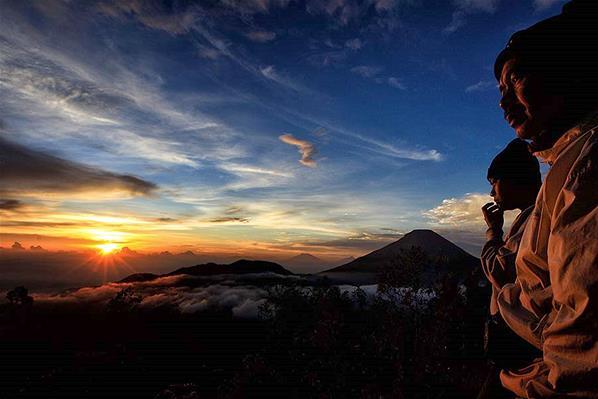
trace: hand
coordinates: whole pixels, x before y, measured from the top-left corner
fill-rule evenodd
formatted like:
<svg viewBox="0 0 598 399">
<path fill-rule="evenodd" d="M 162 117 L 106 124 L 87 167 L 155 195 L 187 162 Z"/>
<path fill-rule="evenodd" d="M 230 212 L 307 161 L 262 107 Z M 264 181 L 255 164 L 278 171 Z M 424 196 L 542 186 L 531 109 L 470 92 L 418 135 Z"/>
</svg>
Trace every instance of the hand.
<svg viewBox="0 0 598 399">
<path fill-rule="evenodd" d="M 502 230 L 504 222 L 504 212 L 497 204 L 493 203 L 487 203 L 481 208 L 485 221 L 489 228 L 497 231 Z"/>
</svg>

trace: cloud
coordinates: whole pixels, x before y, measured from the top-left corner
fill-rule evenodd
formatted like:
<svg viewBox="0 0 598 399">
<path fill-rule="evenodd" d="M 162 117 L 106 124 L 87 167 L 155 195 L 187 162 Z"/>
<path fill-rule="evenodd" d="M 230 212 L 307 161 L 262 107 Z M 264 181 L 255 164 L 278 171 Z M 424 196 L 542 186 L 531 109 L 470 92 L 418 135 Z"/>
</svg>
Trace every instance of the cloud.
<svg viewBox="0 0 598 399">
<path fill-rule="evenodd" d="M 306 91 L 306 89 L 290 79 L 280 74 L 273 65 L 268 65 L 270 66 L 263 67 L 259 70 L 262 76 L 270 80 L 279 84 L 280 85 L 293 90 L 297 92 L 301 92 Z"/>
<path fill-rule="evenodd" d="M 374 77 L 382 72 L 383 68 L 378 66 L 374 66 L 360 65 L 362 66 L 358 66 L 351 68 L 351 72 L 359 75 L 363 77 L 364 78 L 370 78 Z"/>
<path fill-rule="evenodd" d="M 243 209 L 241 208 L 236 206 L 232 206 L 232 207 L 227 208 L 224 213 L 228 215 L 235 214 L 237 214 L 243 211 Z"/>
<path fill-rule="evenodd" d="M 432 209 L 424 212 L 424 216 L 430 219 L 433 223 L 441 225 L 459 226 L 468 225 L 475 225 L 479 226 L 484 223 L 481 208 L 484 204 L 492 201 L 491 196 L 484 194 L 470 193 L 460 198 L 452 198 L 444 199 L 441 204 Z"/>
<path fill-rule="evenodd" d="M 270 41 L 274 40 L 277 36 L 275 32 L 267 31 L 253 31 L 246 34 L 246 37 L 255 42 L 262 43 L 270 42 Z"/>
<path fill-rule="evenodd" d="M 534 0 L 534 7 L 539 11 L 548 9 L 557 4 L 564 3 L 564 0 Z"/>
<path fill-rule="evenodd" d="M 348 40 L 345 42 L 345 46 L 350 49 L 355 51 L 361 49 L 364 45 L 364 44 L 361 39 L 357 38 L 355 38 L 353 39 Z"/>
<path fill-rule="evenodd" d="M 339 25 L 344 26 L 353 23 L 361 22 L 369 16 L 381 18 L 388 17 L 391 12 L 396 6 L 397 0 L 370 0 L 366 1 L 346 0 L 307 0 L 306 7 L 307 12 L 317 15 L 319 14 L 327 16 L 334 19 Z"/>
<path fill-rule="evenodd" d="M 492 201 L 492 197 L 486 194 L 474 193 L 468 193 L 461 197 L 444 199 L 441 204 L 423 213 L 434 225 L 442 226 L 467 227 L 475 227 L 480 228 L 486 225 L 480 208 L 485 204 Z M 513 221 L 513 213 L 510 212 L 505 215 L 506 222 L 509 223 Z"/>
<path fill-rule="evenodd" d="M 483 12 L 492 13 L 496 11 L 498 4 L 500 0 L 454 0 L 454 3 L 458 8 L 468 12 Z"/>
<path fill-rule="evenodd" d="M 395 8 L 397 4 L 397 0 L 373 0 L 374 6 L 376 10 L 381 11 L 387 11 L 391 10 Z"/>
<path fill-rule="evenodd" d="M 234 163 L 222 163 L 219 167 L 225 171 L 230 172 L 241 175 L 252 174 L 263 175 L 267 175 L 279 177 L 291 177 L 291 174 L 279 171 L 251 165 L 238 164 Z"/>
<path fill-rule="evenodd" d="M 15 132 L 30 141 L 37 140 L 50 146 L 56 145 L 57 139 L 70 139 L 69 143 L 85 141 L 88 146 L 122 157 L 142 159 L 156 162 L 197 167 L 198 163 L 195 158 L 213 158 L 226 155 L 235 147 L 218 145 L 230 139 L 227 129 L 196 111 L 186 112 L 177 104 L 165 99 L 159 83 L 162 78 L 149 71 L 140 72 L 121 64 L 119 54 L 102 62 L 100 67 L 93 61 L 95 55 L 83 53 L 80 57 L 72 55 L 66 50 L 59 52 L 50 49 L 44 43 L 34 39 L 39 35 L 23 22 L 18 31 L 30 32 L 29 35 L 15 33 L 15 28 L 0 32 L 11 39 L 0 41 L 0 84 L 6 118 L 16 118 Z M 172 131 L 193 131 L 203 133 L 202 148 L 210 151 L 193 151 L 193 146 L 188 142 L 183 146 L 172 140 Z M 223 133 L 217 136 L 205 137 L 206 129 Z M 27 124 L 27 130 L 17 128 L 22 124 Z M 219 148 L 205 148 L 215 144 Z"/>
<path fill-rule="evenodd" d="M 293 0 L 220 0 L 221 4 L 230 9 L 241 14 L 245 14 L 268 13 L 271 9 L 276 8 L 284 8 L 288 6 Z"/>
<path fill-rule="evenodd" d="M 4 210 L 5 211 L 13 211 L 24 207 L 26 205 L 21 202 L 21 201 L 13 199 L 0 199 L 0 211 Z"/>
<path fill-rule="evenodd" d="M 401 238 L 403 233 L 396 231 L 380 233 L 368 231 L 363 231 L 344 237 L 332 240 L 310 241 L 305 243 L 307 249 L 316 247 L 325 248 L 331 248 L 345 250 L 350 250 L 373 251 Z"/>
<path fill-rule="evenodd" d="M 346 48 L 345 49 L 319 52 L 318 53 L 309 55 L 306 59 L 309 63 L 315 66 L 320 67 L 326 67 L 331 66 L 342 65 L 347 58 L 349 57 L 349 53 Z"/>
<path fill-rule="evenodd" d="M 151 309 L 167 307 L 177 310 L 181 313 L 190 314 L 219 309 L 229 309 L 233 316 L 241 318 L 257 318 L 260 305 L 264 303 L 268 294 L 266 290 L 252 285 L 243 285 L 242 278 L 237 281 L 237 276 L 216 276 L 203 282 L 208 286 L 193 286 L 202 283 L 202 279 L 193 278 L 188 276 L 174 276 L 161 278 L 149 282 L 135 283 L 110 283 L 95 287 L 86 287 L 57 294 L 33 294 L 36 304 L 77 304 L 87 306 L 91 305 L 104 306 L 121 291 L 127 288 L 131 288 L 135 294 L 141 297 L 141 301 L 138 305 L 140 309 Z M 272 274 L 262 276 L 267 279 L 273 278 Z M 260 275 L 253 275 L 253 279 L 259 279 Z M 186 285 L 191 282 L 191 286 Z"/>
<path fill-rule="evenodd" d="M 483 81 L 479 81 L 478 83 L 466 87 L 465 92 L 476 92 L 489 90 L 495 88 L 496 88 L 497 85 L 495 81 L 491 80 L 487 80 Z"/>
<path fill-rule="evenodd" d="M 336 134 L 345 136 L 351 140 L 343 140 L 346 144 L 374 153 L 393 158 L 399 158 L 422 161 L 442 161 L 444 157 L 438 150 L 434 149 L 427 150 L 418 147 L 414 148 L 405 148 L 372 138 L 357 132 L 329 122 L 329 121 L 304 114 L 297 114 L 292 110 L 286 109 L 287 112 L 293 113 L 302 119 Z"/>
<path fill-rule="evenodd" d="M 212 47 L 205 46 L 201 45 L 198 45 L 198 55 L 202 58 L 213 60 L 217 60 L 219 58 L 223 55 L 219 50 Z"/>
<path fill-rule="evenodd" d="M 234 316 L 240 318 L 253 319 L 257 318 L 259 314 L 260 308 L 267 300 L 264 298 L 256 300 L 255 299 L 247 298 L 244 302 L 236 306 L 231 309 Z"/>
<path fill-rule="evenodd" d="M 372 65 L 361 65 L 352 68 L 349 70 L 353 73 L 359 75 L 363 78 L 368 79 L 373 79 L 376 83 L 381 84 L 385 83 L 394 88 L 402 90 L 406 90 L 406 86 L 404 84 L 399 78 L 392 76 L 388 77 L 380 76 L 383 70 L 383 67 L 376 66 Z"/>
<path fill-rule="evenodd" d="M 358 19 L 362 12 L 362 7 L 356 2 L 348 0 L 308 0 L 306 7 L 308 12 L 314 14 L 323 14 L 334 18 L 341 25 L 346 25 L 350 22 Z"/>
<path fill-rule="evenodd" d="M 197 16 L 192 8 L 181 7 L 176 4 L 169 6 L 165 3 L 157 0 L 105 0 L 97 2 L 96 7 L 99 12 L 111 17 L 129 18 L 132 17 L 136 18 L 147 27 L 164 31 L 174 35 L 180 35 L 188 32 L 195 23 Z"/>
<path fill-rule="evenodd" d="M 312 158 L 317 152 L 315 146 L 311 143 L 305 140 L 301 140 L 296 138 L 291 134 L 283 134 L 278 138 L 285 143 L 298 147 L 299 153 L 301 154 L 301 158 L 299 162 L 304 165 L 310 167 L 316 167 L 316 161 Z"/>
<path fill-rule="evenodd" d="M 152 195 L 158 187 L 154 184 L 134 176 L 117 174 L 50 155 L 39 151 L 32 150 L 18 144 L 10 142 L 0 138 L 0 155 L 3 171 L 0 175 L 0 193 L 27 195 L 40 195 L 51 194 L 68 197 L 86 193 L 95 193 L 94 198 L 101 197 L 146 196 Z"/>
<path fill-rule="evenodd" d="M 466 21 L 466 14 L 464 11 L 458 10 L 452 13 L 452 19 L 448 26 L 444 28 L 443 32 L 447 34 L 453 33 L 465 25 Z"/>
<path fill-rule="evenodd" d="M 389 77 L 387 81 L 389 86 L 402 90 L 406 90 L 406 87 L 398 78 L 394 77 Z"/>
<path fill-rule="evenodd" d="M 238 217 L 221 217 L 219 218 L 212 219 L 211 218 L 210 223 L 248 223 L 249 219 L 248 218 Z"/>
<path fill-rule="evenodd" d="M 452 19 L 448 26 L 443 29 L 444 33 L 449 34 L 453 33 L 465 25 L 468 15 L 482 12 L 492 14 L 496 11 L 498 4 L 500 0 L 454 0 L 453 3 L 456 8 L 452 15 Z"/>
</svg>

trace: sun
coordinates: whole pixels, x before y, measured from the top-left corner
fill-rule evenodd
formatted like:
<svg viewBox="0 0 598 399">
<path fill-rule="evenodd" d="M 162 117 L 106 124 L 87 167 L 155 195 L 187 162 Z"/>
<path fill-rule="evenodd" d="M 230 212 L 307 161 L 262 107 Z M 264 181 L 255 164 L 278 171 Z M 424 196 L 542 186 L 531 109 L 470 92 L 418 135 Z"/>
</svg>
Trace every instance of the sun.
<svg viewBox="0 0 598 399">
<path fill-rule="evenodd" d="M 96 246 L 100 249 L 102 255 L 108 255 L 113 253 L 120 248 L 119 247 L 118 245 L 114 243 L 103 243 L 105 244 L 100 244 Z"/>
</svg>

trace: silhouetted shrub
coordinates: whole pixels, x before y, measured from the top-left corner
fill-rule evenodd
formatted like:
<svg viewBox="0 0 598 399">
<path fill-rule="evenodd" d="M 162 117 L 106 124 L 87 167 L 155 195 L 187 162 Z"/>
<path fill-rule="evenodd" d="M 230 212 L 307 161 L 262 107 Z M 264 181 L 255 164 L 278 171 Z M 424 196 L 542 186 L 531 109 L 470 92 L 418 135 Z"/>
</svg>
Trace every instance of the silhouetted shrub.
<svg viewBox="0 0 598 399">
<path fill-rule="evenodd" d="M 11 305 L 20 306 L 28 306 L 33 304 L 33 297 L 29 296 L 27 288 L 23 287 L 24 286 L 19 286 L 10 291 L 6 295 L 7 299 Z"/>
<path fill-rule="evenodd" d="M 281 286 L 270 289 L 267 303 L 262 306 L 261 316 L 269 325 L 268 346 L 261 351 L 245 358 L 241 369 L 230 382 L 224 385 L 222 396 L 234 398 L 249 397 L 305 397 L 416 398 L 473 397 L 484 379 L 485 366 L 481 353 L 471 338 L 471 334 L 482 336 L 482 330 L 468 330 L 470 316 L 478 317 L 468 313 L 468 302 L 463 288 L 455 279 L 445 278 L 431 287 L 425 287 L 422 278 L 429 261 L 421 249 L 413 248 L 402 252 L 390 266 L 381 273 L 378 294 L 369 297 L 362 289 L 344 290 L 334 286 L 308 288 Z"/>
<path fill-rule="evenodd" d="M 108 312 L 121 313 L 128 312 L 132 310 L 142 301 L 142 297 L 134 291 L 132 287 L 127 287 L 116 294 L 115 297 L 110 300 L 107 305 Z"/>
</svg>

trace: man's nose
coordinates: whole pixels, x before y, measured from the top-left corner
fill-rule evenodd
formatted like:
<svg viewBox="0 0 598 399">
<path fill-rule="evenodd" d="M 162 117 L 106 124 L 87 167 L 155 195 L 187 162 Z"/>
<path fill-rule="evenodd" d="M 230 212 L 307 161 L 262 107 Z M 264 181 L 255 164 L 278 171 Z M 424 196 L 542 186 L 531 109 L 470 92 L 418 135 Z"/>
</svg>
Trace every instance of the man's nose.
<svg viewBox="0 0 598 399">
<path fill-rule="evenodd" d="M 490 196 L 493 197 L 494 197 L 496 193 L 494 187 L 493 187 L 490 192 Z"/>
</svg>

